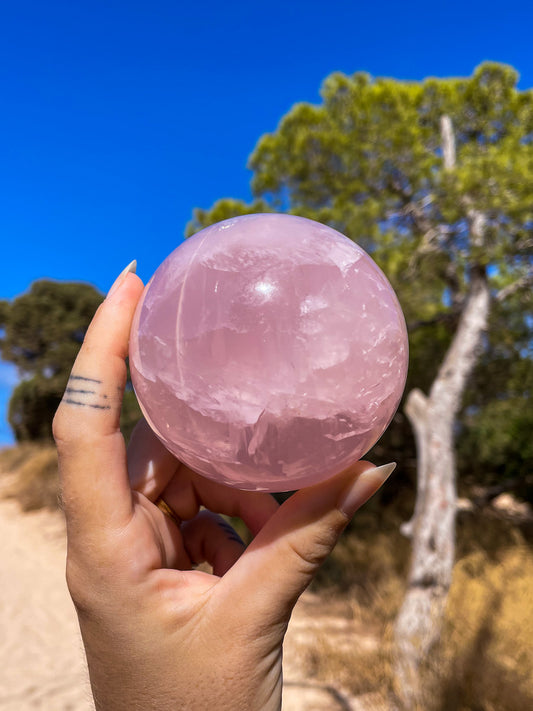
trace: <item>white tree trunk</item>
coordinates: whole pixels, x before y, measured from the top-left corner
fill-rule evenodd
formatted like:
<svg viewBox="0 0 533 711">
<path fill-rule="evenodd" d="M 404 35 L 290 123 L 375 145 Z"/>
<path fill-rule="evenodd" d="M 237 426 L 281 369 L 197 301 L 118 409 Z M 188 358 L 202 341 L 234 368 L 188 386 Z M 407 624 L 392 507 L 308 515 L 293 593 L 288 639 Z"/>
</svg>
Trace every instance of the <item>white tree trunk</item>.
<svg viewBox="0 0 533 711">
<path fill-rule="evenodd" d="M 406 411 L 414 430 L 417 449 L 418 484 L 417 499 L 412 525 L 412 559 L 406 594 L 395 625 L 396 661 L 396 690 L 400 701 L 406 709 L 423 708 L 421 667 L 440 636 L 454 561 L 456 494 L 454 444 L 454 425 L 468 378 L 476 362 L 483 332 L 487 327 L 490 297 L 486 276 L 483 269 L 477 267 L 470 276 L 470 292 L 461 315 L 458 328 L 427 398 L 420 390 L 413 390 L 408 397 Z"/>
</svg>

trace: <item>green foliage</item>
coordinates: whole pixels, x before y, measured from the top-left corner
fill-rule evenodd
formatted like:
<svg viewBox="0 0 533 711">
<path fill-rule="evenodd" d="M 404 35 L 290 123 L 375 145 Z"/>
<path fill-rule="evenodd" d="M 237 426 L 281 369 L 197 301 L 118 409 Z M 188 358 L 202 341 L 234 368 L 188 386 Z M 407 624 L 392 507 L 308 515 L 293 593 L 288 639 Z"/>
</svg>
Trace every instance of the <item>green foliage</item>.
<svg viewBox="0 0 533 711">
<path fill-rule="evenodd" d="M 15 363 L 23 380 L 15 388 L 10 401 L 8 417 L 17 441 L 51 439 L 51 421 L 63 394 L 69 374 L 89 323 L 103 297 L 95 288 L 87 284 L 55 282 L 43 280 L 34 283 L 28 292 L 10 302 L 2 302 L 0 309 L 1 327 L 0 350 L 2 359 Z"/>
<path fill-rule="evenodd" d="M 408 386 L 429 390 L 456 329 L 460 313 L 468 296 L 473 270 L 486 274 L 494 294 L 522 281 L 525 287 L 533 272 L 533 205 L 530 195 L 533 178 L 533 90 L 519 91 L 516 71 L 507 65 L 485 62 L 469 77 L 406 82 L 359 73 L 349 76 L 336 71 L 323 81 L 321 104 L 297 103 L 281 120 L 276 130 L 261 137 L 249 160 L 255 202 L 250 204 L 228 199 L 217 202 L 210 211 L 197 211 L 189 231 L 235 215 L 272 210 L 294 213 L 329 224 L 364 246 L 384 270 L 397 292 L 410 330 L 410 366 Z M 530 362 L 533 337 L 533 303 L 528 288 L 520 289 L 504 308 L 498 304 L 491 319 L 491 335 L 466 399 L 464 422 L 459 428 L 465 467 L 472 463 L 472 451 L 496 465 L 494 447 L 499 447 L 501 471 L 515 469 L 531 448 L 524 439 L 532 420 L 523 413 L 532 410 L 532 390 L 511 394 L 508 374 L 523 361 Z M 455 148 L 444 157 L 443 118 L 451 120 Z M 403 428 L 401 437 L 413 456 L 404 420 L 394 426 Z"/>
<path fill-rule="evenodd" d="M 263 200 L 257 200 L 249 205 L 241 201 L 229 198 L 217 200 L 210 210 L 205 210 L 198 208 L 194 209 L 193 218 L 187 225 L 185 233 L 188 237 L 210 225 L 230 218 L 244 215 L 268 212 L 272 211 L 271 207 Z"/>
<path fill-rule="evenodd" d="M 52 439 L 52 419 L 63 395 L 74 361 L 82 343 L 89 324 L 104 296 L 91 285 L 72 282 L 56 282 L 43 280 L 34 283 L 28 292 L 18 297 L 12 302 L 0 301 L 0 352 L 2 359 L 14 363 L 22 377 L 21 382 L 14 388 L 9 405 L 8 419 L 18 442 L 48 440 Z M 142 415 L 128 377 L 128 384 L 124 397 L 120 423 L 123 434 L 128 439 L 135 425 Z"/>
<path fill-rule="evenodd" d="M 285 203 L 291 211 L 327 222 L 372 251 L 391 238 L 396 249 L 412 251 L 426 243 L 422 253 L 425 277 L 444 279 L 451 263 L 459 280 L 473 259 L 488 263 L 510 251 L 521 261 L 527 261 L 525 238 L 531 237 L 532 208 L 528 193 L 533 175 L 533 93 L 516 90 L 517 73 L 509 67 L 487 63 L 478 68 L 472 77 L 464 79 L 430 79 L 416 84 L 389 79 L 372 79 L 363 73 L 349 77 L 337 72 L 326 79 L 322 89 L 322 105 L 298 104 L 283 118 L 276 132 L 262 136 L 249 162 L 254 171 L 253 188 L 257 196 L 272 196 L 275 205 Z M 480 255 L 466 233 L 472 210 L 480 210 L 488 215 L 490 239 Z M 456 140 L 456 167 L 449 171 L 443 170 L 441 119 L 445 115 L 451 118 Z"/>
<path fill-rule="evenodd" d="M 24 380 L 15 387 L 9 402 L 8 418 L 17 442 L 46 440 L 52 438 L 52 422 L 53 416 L 61 400 L 68 378 L 68 372 L 52 379 L 48 379 L 38 375 L 28 380 Z"/>
<path fill-rule="evenodd" d="M 15 364 L 22 375 L 37 375 L 50 379 L 70 368 L 82 342 L 88 325 L 103 297 L 95 288 L 87 284 L 56 282 L 43 280 L 34 283 L 28 292 L 18 297 L 8 304 L 4 301 L 2 324 L 4 332 L 0 344 L 2 358 Z"/>
<path fill-rule="evenodd" d="M 486 337 L 485 347 L 472 378 L 465 400 L 458 443 L 459 463 L 464 474 L 475 474 L 478 479 L 487 479 L 494 483 L 498 479 L 523 479 L 525 485 L 516 490 L 523 497 L 533 501 L 533 488 L 528 490 L 525 484 L 525 476 L 533 470 L 533 442 L 531 436 L 533 429 L 533 347 L 531 309 L 533 296 L 530 290 L 521 295 L 517 293 L 504 301 L 495 303 L 492 310 L 489 332 Z"/>
<path fill-rule="evenodd" d="M 356 73 L 352 76 L 334 72 L 323 83 L 321 104 L 298 103 L 282 119 L 276 131 L 261 137 L 248 163 L 254 172 L 252 187 L 257 201 L 249 205 L 229 198 L 217 202 L 210 211 L 196 210 L 188 233 L 220 219 L 270 209 L 298 214 L 330 224 L 366 248 L 384 268 L 398 292 L 408 321 L 427 321 L 457 305 L 468 289 L 470 270 L 475 266 L 497 265 L 493 282 L 512 281 L 531 268 L 533 211 L 529 187 L 533 181 L 533 91 L 518 91 L 516 70 L 502 64 L 484 63 L 467 79 L 428 79 L 422 82 L 403 82 Z M 444 169 L 441 128 L 442 116 L 450 117 L 455 135 L 456 163 L 451 169 Z M 481 246 L 472 237 L 472 220 L 477 211 L 486 216 L 485 239 Z"/>
<path fill-rule="evenodd" d="M 533 382 L 533 360 L 529 357 L 497 358 L 489 353 L 480 364 L 476 377 L 480 385 L 479 389 L 472 388 L 463 419 L 463 434 L 459 441 L 459 453 L 465 472 L 475 473 L 480 477 L 512 479 L 521 478 L 524 483 L 517 489 L 523 498 L 533 501 L 533 489 L 526 486 L 526 475 L 533 471 Z"/>
</svg>

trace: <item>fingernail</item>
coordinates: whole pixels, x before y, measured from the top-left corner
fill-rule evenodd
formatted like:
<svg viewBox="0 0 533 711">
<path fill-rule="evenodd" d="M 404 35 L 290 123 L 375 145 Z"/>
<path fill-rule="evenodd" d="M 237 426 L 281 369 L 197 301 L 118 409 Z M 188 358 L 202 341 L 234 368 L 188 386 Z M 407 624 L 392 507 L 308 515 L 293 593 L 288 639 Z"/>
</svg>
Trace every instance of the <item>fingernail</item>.
<svg viewBox="0 0 533 711">
<path fill-rule="evenodd" d="M 108 299 L 118 289 L 125 279 L 128 273 L 136 273 L 137 261 L 133 260 L 120 274 L 115 281 L 108 292 L 107 297 Z"/>
<path fill-rule="evenodd" d="M 348 489 L 343 492 L 338 503 L 338 509 L 348 517 L 352 517 L 355 513 L 382 485 L 389 477 L 396 467 L 396 462 L 387 464 L 364 471 Z"/>
</svg>

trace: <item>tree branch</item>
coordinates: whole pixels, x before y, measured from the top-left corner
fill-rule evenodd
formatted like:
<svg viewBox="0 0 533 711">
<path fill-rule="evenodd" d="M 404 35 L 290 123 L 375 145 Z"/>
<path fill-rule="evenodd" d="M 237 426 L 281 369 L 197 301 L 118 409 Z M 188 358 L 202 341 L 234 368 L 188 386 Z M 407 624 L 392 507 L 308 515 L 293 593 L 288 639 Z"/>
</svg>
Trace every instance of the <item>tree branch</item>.
<svg viewBox="0 0 533 711">
<path fill-rule="evenodd" d="M 498 291 L 495 298 L 500 303 L 510 296 L 523 289 L 533 286 L 533 269 L 530 269 L 526 274 Z"/>
<path fill-rule="evenodd" d="M 458 318 L 460 314 L 460 306 L 447 312 L 438 314 L 430 319 L 418 320 L 410 322 L 407 325 L 408 332 L 410 333 L 420 328 L 426 327 L 442 323 L 448 323 L 453 324 Z"/>
</svg>

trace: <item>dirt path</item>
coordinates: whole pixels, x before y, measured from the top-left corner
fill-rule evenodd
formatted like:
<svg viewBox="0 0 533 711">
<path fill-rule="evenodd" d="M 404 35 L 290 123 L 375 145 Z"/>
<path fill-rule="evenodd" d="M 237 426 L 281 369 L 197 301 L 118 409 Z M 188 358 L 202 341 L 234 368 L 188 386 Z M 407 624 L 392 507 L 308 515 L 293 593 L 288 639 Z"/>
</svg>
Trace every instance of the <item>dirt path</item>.
<svg viewBox="0 0 533 711">
<path fill-rule="evenodd" d="M 89 711 L 93 709 L 77 622 L 64 580 L 65 544 L 64 526 L 61 515 L 44 511 L 22 515 L 16 502 L 0 500 L 0 711 Z M 314 644 L 319 634 L 354 634 L 346 627 L 347 621 L 318 614 L 317 600 L 310 595 L 304 597 L 294 614 L 285 645 L 285 668 L 284 711 L 366 711 L 370 706 L 363 701 L 352 698 L 339 689 L 323 685 L 310 678 L 304 666 L 305 648 Z"/>
<path fill-rule="evenodd" d="M 61 517 L 45 511 L 21 515 L 17 504 L 12 501 L 0 501 L 0 709 L 4 711 L 32 711 L 39 708 L 48 711 L 90 711 L 93 707 L 90 698 L 84 659 L 76 617 L 64 580 L 65 538 Z"/>
</svg>

